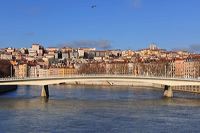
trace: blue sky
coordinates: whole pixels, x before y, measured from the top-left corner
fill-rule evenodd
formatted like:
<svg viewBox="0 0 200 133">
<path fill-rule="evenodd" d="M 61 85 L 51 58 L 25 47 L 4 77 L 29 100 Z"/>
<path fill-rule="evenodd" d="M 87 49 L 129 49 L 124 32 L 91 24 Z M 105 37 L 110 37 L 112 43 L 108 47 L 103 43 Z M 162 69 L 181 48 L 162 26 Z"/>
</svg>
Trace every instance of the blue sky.
<svg viewBox="0 0 200 133">
<path fill-rule="evenodd" d="M 30 47 L 32 43 L 40 43 L 46 47 L 51 46 L 63 46 L 67 44 L 72 44 L 75 42 L 85 42 L 82 44 L 93 42 L 97 42 L 95 44 L 99 45 L 98 41 L 107 43 L 104 44 L 111 44 L 112 48 L 119 49 L 133 49 L 135 50 L 147 47 L 152 42 L 157 43 L 160 48 L 172 49 L 177 48 L 187 48 L 193 45 L 200 45 L 200 0 L 0 0 L 0 47 Z M 96 8 L 91 8 L 92 5 L 96 5 Z"/>
</svg>

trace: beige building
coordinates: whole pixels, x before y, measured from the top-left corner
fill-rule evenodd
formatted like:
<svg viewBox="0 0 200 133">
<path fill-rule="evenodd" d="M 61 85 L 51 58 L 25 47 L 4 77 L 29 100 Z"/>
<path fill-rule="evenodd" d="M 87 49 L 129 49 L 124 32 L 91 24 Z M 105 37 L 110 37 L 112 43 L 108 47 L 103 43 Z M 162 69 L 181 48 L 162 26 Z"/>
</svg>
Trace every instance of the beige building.
<svg viewBox="0 0 200 133">
<path fill-rule="evenodd" d="M 61 77 L 74 74 L 77 74 L 77 70 L 74 68 L 49 68 L 48 71 L 48 76 L 52 77 L 51 76 Z"/>
<path fill-rule="evenodd" d="M 39 77 L 49 77 L 48 73 L 48 69 L 46 69 L 40 68 L 39 71 Z"/>
<path fill-rule="evenodd" d="M 200 73 L 200 62 L 196 60 L 186 60 L 184 63 L 184 78 L 198 78 Z"/>
<path fill-rule="evenodd" d="M 198 78 L 200 75 L 200 61 L 198 60 L 188 59 L 184 59 L 186 60 L 177 60 L 173 63 L 175 63 L 175 77 L 188 78 Z"/>
<path fill-rule="evenodd" d="M 134 51 L 130 50 L 124 50 L 126 51 L 122 51 L 122 57 L 130 58 L 136 53 Z"/>
<path fill-rule="evenodd" d="M 7 53 L 5 54 L 1 54 L 0 58 L 4 60 L 12 60 L 13 57 L 12 54 Z"/>
<path fill-rule="evenodd" d="M 19 65 L 15 65 L 14 68 L 15 73 L 15 77 L 22 78 L 24 78 L 28 76 L 28 68 L 27 64 L 17 64 Z"/>
<path fill-rule="evenodd" d="M 34 66 L 29 66 L 28 71 L 28 77 L 39 77 L 39 72 L 40 66 L 38 65 Z"/>
</svg>

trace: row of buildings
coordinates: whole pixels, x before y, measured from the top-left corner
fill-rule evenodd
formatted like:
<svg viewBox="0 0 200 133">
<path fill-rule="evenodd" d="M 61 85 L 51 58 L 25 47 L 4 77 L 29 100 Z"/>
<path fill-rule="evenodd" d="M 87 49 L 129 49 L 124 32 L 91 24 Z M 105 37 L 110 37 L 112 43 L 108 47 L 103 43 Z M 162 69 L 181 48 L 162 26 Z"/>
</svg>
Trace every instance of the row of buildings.
<svg viewBox="0 0 200 133">
<path fill-rule="evenodd" d="M 11 64 L 11 72 L 10 76 L 23 78 L 26 77 L 44 77 L 61 76 L 65 76 L 75 74 L 127 74 L 139 76 L 156 76 L 169 77 L 192 78 L 196 78 L 200 77 L 200 54 L 193 54 L 186 51 L 167 51 L 167 50 L 158 48 L 155 44 L 151 44 L 149 48 L 139 50 L 135 51 L 131 50 L 97 50 L 94 48 L 65 48 L 67 47 L 59 48 L 45 48 L 38 44 L 33 44 L 31 48 L 5 48 L 0 50 L 0 60 L 9 60 Z"/>
<path fill-rule="evenodd" d="M 29 77 L 33 78 L 34 77 L 52 77 L 57 76 L 62 77 L 68 75 L 77 74 L 77 70 L 74 68 L 59 67 L 51 68 L 41 68 L 40 65 L 32 66 L 30 66 L 24 63 L 24 64 L 15 65 L 14 68 L 14 76 L 20 78 Z"/>
</svg>

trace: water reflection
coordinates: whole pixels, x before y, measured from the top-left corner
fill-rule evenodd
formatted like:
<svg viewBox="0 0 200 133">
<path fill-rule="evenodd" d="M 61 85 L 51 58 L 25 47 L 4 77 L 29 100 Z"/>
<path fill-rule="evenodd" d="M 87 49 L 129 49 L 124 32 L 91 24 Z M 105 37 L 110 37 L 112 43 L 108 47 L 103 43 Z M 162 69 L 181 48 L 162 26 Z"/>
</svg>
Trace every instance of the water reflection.
<svg viewBox="0 0 200 133">
<path fill-rule="evenodd" d="M 63 85 L 59 86 L 49 86 L 50 94 L 50 99 L 40 98 L 41 87 L 32 87 L 30 86 L 26 87 L 20 86 L 18 90 L 15 92 L 8 93 L 0 96 L 0 131 L 3 132 L 49 132 L 113 132 L 159 132 L 194 132 L 199 131 L 199 127 L 194 125 L 200 122 L 200 106 L 199 95 L 188 94 L 184 93 L 175 93 L 175 98 L 170 99 L 162 97 L 163 90 L 145 88 L 123 87 L 119 87 L 111 86 L 113 87 L 87 86 L 76 86 Z"/>
</svg>

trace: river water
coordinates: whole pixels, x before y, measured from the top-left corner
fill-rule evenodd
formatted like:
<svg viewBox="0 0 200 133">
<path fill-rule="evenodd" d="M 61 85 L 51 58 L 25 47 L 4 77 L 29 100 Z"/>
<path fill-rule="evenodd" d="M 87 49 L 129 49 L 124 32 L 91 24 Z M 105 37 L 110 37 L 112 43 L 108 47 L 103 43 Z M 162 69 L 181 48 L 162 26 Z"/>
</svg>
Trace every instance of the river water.
<svg viewBox="0 0 200 133">
<path fill-rule="evenodd" d="M 19 86 L 17 91 L 0 95 L 0 133 L 70 133 L 77 132 L 86 133 L 90 132 L 105 133 L 117 133 L 146 132 L 150 133 L 161 132 L 200 132 L 200 95 L 185 93 L 174 93 L 175 97 L 171 99 L 162 98 L 163 91 L 158 89 L 135 87 L 114 86 L 110 87 L 94 86 L 81 86 L 59 85 L 49 86 L 50 96 L 49 100 L 46 100 L 40 97 L 41 87 Z"/>
</svg>

